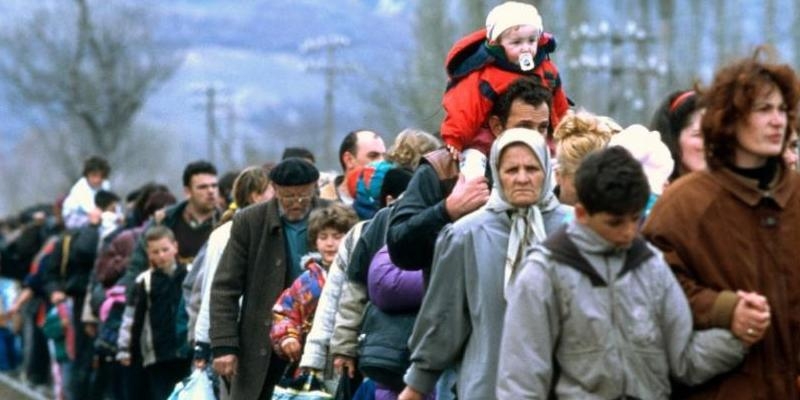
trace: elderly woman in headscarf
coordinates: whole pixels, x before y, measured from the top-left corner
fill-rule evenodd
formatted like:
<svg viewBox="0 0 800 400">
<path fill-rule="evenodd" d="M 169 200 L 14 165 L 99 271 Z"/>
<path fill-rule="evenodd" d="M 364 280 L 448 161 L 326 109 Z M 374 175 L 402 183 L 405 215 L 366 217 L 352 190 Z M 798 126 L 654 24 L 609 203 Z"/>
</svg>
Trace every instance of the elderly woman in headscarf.
<svg viewBox="0 0 800 400">
<path fill-rule="evenodd" d="M 495 386 L 502 324 L 506 306 L 505 288 L 513 277 L 528 247 L 541 241 L 562 224 L 569 209 L 558 204 L 553 195 L 550 158 L 544 138 L 537 131 L 521 128 L 506 130 L 494 143 L 490 153 L 490 165 L 494 183 L 488 203 L 482 208 L 444 228 L 437 239 L 430 283 L 410 339 L 411 365 L 405 376 L 406 388 L 398 399 L 419 399 L 432 391 L 441 371 L 458 365 L 458 399 L 495 399 Z"/>
</svg>

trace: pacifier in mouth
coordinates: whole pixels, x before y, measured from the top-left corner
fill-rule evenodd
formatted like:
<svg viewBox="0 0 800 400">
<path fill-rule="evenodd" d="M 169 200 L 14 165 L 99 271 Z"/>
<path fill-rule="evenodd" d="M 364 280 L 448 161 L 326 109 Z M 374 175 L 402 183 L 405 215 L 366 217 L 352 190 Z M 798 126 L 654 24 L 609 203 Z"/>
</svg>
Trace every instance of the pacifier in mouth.
<svg viewBox="0 0 800 400">
<path fill-rule="evenodd" d="M 529 71 L 533 69 L 534 69 L 534 64 L 533 57 L 531 53 L 524 53 L 520 54 L 519 59 L 518 59 L 520 67 L 522 71 Z"/>
</svg>

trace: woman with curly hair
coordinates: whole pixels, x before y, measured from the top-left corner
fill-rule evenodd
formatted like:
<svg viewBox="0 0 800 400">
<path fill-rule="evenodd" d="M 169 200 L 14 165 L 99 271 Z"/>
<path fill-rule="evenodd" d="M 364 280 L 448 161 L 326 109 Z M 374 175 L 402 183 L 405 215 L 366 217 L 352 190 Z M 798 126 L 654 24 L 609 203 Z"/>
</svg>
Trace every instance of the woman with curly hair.
<svg viewBox="0 0 800 400">
<path fill-rule="evenodd" d="M 696 329 L 727 328 L 751 347 L 742 365 L 700 386 L 677 392 L 679 398 L 753 399 L 756 395 L 766 399 L 800 399 L 795 381 L 800 371 L 800 271 L 797 267 L 797 245 L 800 235 L 800 176 L 788 170 L 782 160 L 782 154 L 795 127 L 800 88 L 797 75 L 789 65 L 762 61 L 757 51 L 754 57 L 740 60 L 719 70 L 709 88 L 700 93 L 701 106 L 705 108 L 701 124 L 708 170 L 691 173 L 674 182 L 655 205 L 644 227 L 643 234 L 662 251 L 688 297 Z"/>
</svg>

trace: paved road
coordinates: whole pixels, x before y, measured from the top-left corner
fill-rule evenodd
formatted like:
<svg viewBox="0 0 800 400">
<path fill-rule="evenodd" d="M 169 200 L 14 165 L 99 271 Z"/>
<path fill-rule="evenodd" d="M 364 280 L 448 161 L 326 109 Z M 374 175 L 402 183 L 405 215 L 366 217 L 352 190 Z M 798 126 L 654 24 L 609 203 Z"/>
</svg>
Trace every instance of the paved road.
<svg viewBox="0 0 800 400">
<path fill-rule="evenodd" d="M 45 396 L 31 390 L 14 378 L 13 378 L 8 375 L 0 373 L 0 400 L 49 400 Z"/>
</svg>

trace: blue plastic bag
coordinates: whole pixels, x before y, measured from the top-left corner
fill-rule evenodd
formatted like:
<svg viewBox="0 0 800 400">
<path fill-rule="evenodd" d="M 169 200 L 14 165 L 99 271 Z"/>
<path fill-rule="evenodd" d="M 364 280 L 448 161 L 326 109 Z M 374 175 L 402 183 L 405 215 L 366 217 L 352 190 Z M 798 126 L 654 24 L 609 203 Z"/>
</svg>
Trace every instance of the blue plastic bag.
<svg viewBox="0 0 800 400">
<path fill-rule="evenodd" d="M 195 369 L 190 376 L 177 384 L 176 385 L 174 390 L 167 400 L 216 400 L 216 399 L 213 389 L 213 385 L 207 373 L 202 369 Z"/>
</svg>

